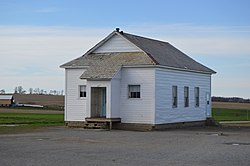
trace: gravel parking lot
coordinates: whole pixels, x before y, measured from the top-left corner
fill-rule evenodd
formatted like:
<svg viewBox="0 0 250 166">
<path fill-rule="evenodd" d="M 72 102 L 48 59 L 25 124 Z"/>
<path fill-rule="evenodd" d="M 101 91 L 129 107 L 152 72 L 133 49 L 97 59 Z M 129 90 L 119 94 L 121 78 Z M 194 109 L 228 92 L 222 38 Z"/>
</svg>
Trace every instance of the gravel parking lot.
<svg viewBox="0 0 250 166">
<path fill-rule="evenodd" d="M 121 131 L 115 130 L 111 131 L 75 129 L 62 127 L 50 127 L 38 132 L 10 135 L 0 135 L 0 166 L 16 166 L 42 165 L 46 166 L 53 165 L 67 166 L 86 165 L 165 165 L 221 165 L 230 166 L 241 165 L 250 166 L 250 128 L 241 129 L 233 128 L 228 128 L 224 129 L 220 128 L 203 128 L 175 129 L 164 131 L 143 132 L 127 131 Z"/>
</svg>

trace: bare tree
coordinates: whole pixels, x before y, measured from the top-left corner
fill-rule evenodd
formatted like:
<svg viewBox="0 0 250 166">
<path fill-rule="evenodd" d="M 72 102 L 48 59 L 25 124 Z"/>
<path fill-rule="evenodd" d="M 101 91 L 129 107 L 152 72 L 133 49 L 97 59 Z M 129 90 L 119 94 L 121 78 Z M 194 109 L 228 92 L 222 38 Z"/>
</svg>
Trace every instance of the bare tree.
<svg viewBox="0 0 250 166">
<path fill-rule="evenodd" d="M 17 92 L 20 94 L 25 94 L 26 91 L 24 90 L 22 86 L 18 86 L 17 88 Z"/>
<path fill-rule="evenodd" d="M 18 89 L 19 88 L 15 87 L 14 92 L 16 95 L 18 93 Z"/>
<path fill-rule="evenodd" d="M 35 88 L 34 92 L 35 94 L 39 94 L 40 93 L 40 89 L 39 88 Z"/>
<path fill-rule="evenodd" d="M 5 90 L 3 89 L 1 89 L 0 92 L 0 94 L 5 94 Z"/>
<path fill-rule="evenodd" d="M 29 94 L 33 94 L 33 88 L 29 88 Z"/>
</svg>

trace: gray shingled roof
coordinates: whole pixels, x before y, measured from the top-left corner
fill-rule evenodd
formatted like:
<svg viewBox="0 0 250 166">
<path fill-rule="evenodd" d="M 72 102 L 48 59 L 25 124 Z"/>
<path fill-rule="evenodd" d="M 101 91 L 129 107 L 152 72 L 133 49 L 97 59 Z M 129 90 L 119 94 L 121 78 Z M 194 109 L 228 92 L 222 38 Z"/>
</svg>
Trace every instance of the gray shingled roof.
<svg viewBox="0 0 250 166">
<path fill-rule="evenodd" d="M 145 52 L 154 59 L 156 63 L 160 65 L 187 70 L 201 71 L 202 72 L 214 73 L 216 72 L 203 65 L 197 62 L 176 48 L 170 44 L 166 42 L 155 40 L 138 36 L 125 33 L 121 34 L 127 39 Z"/>
<path fill-rule="evenodd" d="M 86 79 L 94 79 L 92 80 L 101 79 L 110 79 L 119 71 L 122 66 L 127 65 L 159 65 L 167 67 L 190 71 L 203 72 L 212 74 L 216 72 L 201 64 L 197 62 L 176 48 L 170 44 L 166 42 L 156 40 L 142 37 L 130 34 L 118 32 L 114 31 L 106 38 L 100 42 L 95 46 L 91 49 L 84 55 L 61 66 L 63 68 L 87 68 L 87 70 L 82 74 L 81 78 Z M 119 53 L 113 53 L 97 54 L 91 53 L 96 49 L 108 40 L 108 39 L 114 35 L 119 35 L 125 38 L 136 46 L 144 52 Z"/>
<path fill-rule="evenodd" d="M 154 62 L 149 56 L 142 52 L 134 52 L 130 53 L 112 53 L 98 54 L 94 54 L 94 53 L 83 56 L 72 61 L 64 65 L 66 66 L 70 66 L 72 67 L 77 66 L 86 67 L 87 69 L 81 76 L 80 78 L 84 79 L 95 80 L 112 79 L 114 75 L 118 72 L 123 65 L 152 65 L 156 64 Z"/>
</svg>

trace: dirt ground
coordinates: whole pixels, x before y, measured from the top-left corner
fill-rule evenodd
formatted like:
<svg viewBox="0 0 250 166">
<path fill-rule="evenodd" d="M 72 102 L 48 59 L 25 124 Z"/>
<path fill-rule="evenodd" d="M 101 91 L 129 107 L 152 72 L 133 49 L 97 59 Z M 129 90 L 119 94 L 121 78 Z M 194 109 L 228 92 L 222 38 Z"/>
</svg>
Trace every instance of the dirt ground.
<svg viewBox="0 0 250 166">
<path fill-rule="evenodd" d="M 245 109 L 250 110 L 250 103 L 240 103 L 224 102 L 212 102 L 212 108 L 220 108 L 235 109 Z"/>
<path fill-rule="evenodd" d="M 15 101 L 19 102 L 17 103 L 29 104 L 33 104 L 47 106 L 54 106 L 52 105 L 60 106 L 64 106 L 64 96 L 58 95 L 46 95 L 30 94 L 14 94 L 13 96 Z"/>
<path fill-rule="evenodd" d="M 98 130 L 86 130 L 73 128 L 59 127 L 51 127 L 42 131 L 30 133 L 5 135 L 0 135 L 0 166 L 33 165 L 39 166 L 46 165 L 60 166 L 77 165 L 106 165 L 110 166 L 115 165 L 145 166 L 150 165 L 186 165 L 233 166 L 238 165 L 245 166 L 249 166 L 250 160 L 249 156 L 250 152 L 250 128 L 200 128 L 178 129 L 173 129 L 165 131 L 144 132 L 124 131 L 120 131 L 114 130 L 110 131 Z"/>
</svg>

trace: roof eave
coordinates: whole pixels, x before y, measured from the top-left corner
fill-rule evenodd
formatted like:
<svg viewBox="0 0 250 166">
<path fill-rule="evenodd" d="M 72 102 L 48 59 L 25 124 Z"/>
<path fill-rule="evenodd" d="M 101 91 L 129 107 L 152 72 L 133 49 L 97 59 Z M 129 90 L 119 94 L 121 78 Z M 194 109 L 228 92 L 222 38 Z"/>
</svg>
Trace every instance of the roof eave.
<svg viewBox="0 0 250 166">
<path fill-rule="evenodd" d="M 88 66 L 66 66 L 62 65 L 61 67 L 60 65 L 60 68 L 69 69 L 86 69 L 90 67 Z"/>
<path fill-rule="evenodd" d="M 189 69 L 185 69 L 172 67 L 168 66 L 158 65 L 124 65 L 121 67 L 128 68 L 158 68 L 156 67 L 160 68 L 164 68 L 167 69 L 176 70 L 190 72 L 200 73 L 207 74 L 216 74 L 216 72 L 212 70 L 211 71 L 211 72 L 206 71 L 202 71 Z"/>
<path fill-rule="evenodd" d="M 196 70 L 188 69 L 178 68 L 167 66 L 160 65 L 156 65 L 156 67 L 169 69 L 182 71 L 193 72 L 197 73 L 210 74 L 216 74 L 216 72 L 215 71 L 211 70 L 211 72 L 207 71 Z"/>
<path fill-rule="evenodd" d="M 89 81 L 109 81 L 113 78 L 88 78 L 80 77 L 80 79 L 85 79 Z"/>
<path fill-rule="evenodd" d="M 154 64 L 146 64 L 144 65 L 122 65 L 122 67 L 127 68 L 152 68 L 157 66 Z"/>
</svg>

